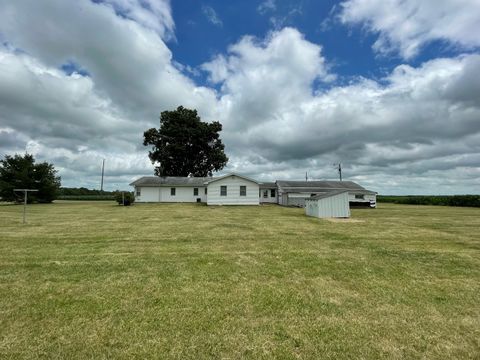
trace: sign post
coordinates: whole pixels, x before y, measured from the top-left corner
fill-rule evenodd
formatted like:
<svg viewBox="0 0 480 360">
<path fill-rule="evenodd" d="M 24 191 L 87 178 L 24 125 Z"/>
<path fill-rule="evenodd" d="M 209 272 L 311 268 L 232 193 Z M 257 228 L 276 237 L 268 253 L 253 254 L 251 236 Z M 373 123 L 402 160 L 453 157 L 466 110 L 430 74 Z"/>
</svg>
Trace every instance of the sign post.
<svg viewBox="0 0 480 360">
<path fill-rule="evenodd" d="M 24 192 L 24 201 L 23 218 L 23 224 L 27 223 L 26 222 L 26 212 L 27 200 L 27 196 L 28 192 L 38 192 L 38 190 L 34 189 L 14 189 L 14 192 Z"/>
</svg>

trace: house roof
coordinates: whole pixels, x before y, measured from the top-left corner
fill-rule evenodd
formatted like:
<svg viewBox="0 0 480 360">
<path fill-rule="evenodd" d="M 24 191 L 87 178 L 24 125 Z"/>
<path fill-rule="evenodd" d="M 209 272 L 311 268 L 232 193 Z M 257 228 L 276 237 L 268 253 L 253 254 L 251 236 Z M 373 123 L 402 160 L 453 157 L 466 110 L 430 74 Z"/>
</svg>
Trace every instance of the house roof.
<svg viewBox="0 0 480 360">
<path fill-rule="evenodd" d="M 260 183 L 260 188 L 264 189 L 269 188 L 267 189 L 272 188 L 276 188 L 277 186 L 275 182 L 260 182 L 259 185 Z"/>
<path fill-rule="evenodd" d="M 326 193 L 338 190 L 347 190 L 352 193 L 363 194 L 377 194 L 374 192 L 366 189 L 354 182 L 350 181 L 287 181 L 279 180 L 275 183 L 271 182 L 259 182 L 251 178 L 235 173 L 230 173 L 223 176 L 217 177 L 169 177 L 147 176 L 142 177 L 134 181 L 129 185 L 134 186 L 153 187 L 166 186 L 205 186 L 211 183 L 228 177 L 233 175 L 251 181 L 260 185 L 260 188 L 278 188 L 280 192 L 305 193 Z"/>
<path fill-rule="evenodd" d="M 341 194 L 349 192 L 349 190 L 333 190 L 335 191 L 330 191 L 325 193 L 310 197 L 311 198 L 306 198 L 306 200 L 318 200 L 322 199 L 327 198 Z"/>
<path fill-rule="evenodd" d="M 253 182 L 257 184 L 261 184 L 259 182 L 251 178 L 235 173 L 231 172 L 233 173 L 229 173 L 223 176 L 212 178 L 207 178 L 204 183 L 206 184 L 210 184 L 211 183 L 231 176 L 235 176 L 246 180 L 249 181 Z"/>
<path fill-rule="evenodd" d="M 288 181 L 278 180 L 276 183 L 278 187 L 280 192 L 325 192 L 337 190 L 347 190 L 354 193 L 369 194 L 375 194 L 375 192 L 366 189 L 354 182 L 350 181 Z"/>
<path fill-rule="evenodd" d="M 212 179 L 212 177 L 167 177 L 149 176 L 145 176 L 136 180 L 129 185 L 134 186 L 154 187 L 163 186 L 205 186 L 205 182 Z"/>
</svg>

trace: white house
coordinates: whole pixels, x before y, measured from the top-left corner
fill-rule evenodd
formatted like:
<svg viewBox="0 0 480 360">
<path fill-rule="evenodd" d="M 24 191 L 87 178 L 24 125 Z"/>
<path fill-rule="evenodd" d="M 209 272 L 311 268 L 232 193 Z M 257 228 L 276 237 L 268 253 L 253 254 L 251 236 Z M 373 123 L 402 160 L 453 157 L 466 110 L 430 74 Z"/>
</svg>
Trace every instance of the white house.
<svg viewBox="0 0 480 360">
<path fill-rule="evenodd" d="M 207 188 L 207 205 L 259 205 L 259 182 L 244 176 L 232 173 L 221 177 L 212 178 L 206 182 Z"/>
<path fill-rule="evenodd" d="M 135 199 L 136 202 L 206 202 L 207 196 L 207 187 L 205 183 L 210 178 L 194 177 L 165 177 L 149 176 L 147 177 L 143 177 L 129 184 L 134 187 Z"/>
<path fill-rule="evenodd" d="M 140 203 L 149 202 L 201 202 L 210 205 L 259 205 L 259 183 L 255 180 L 249 178 L 235 173 L 231 173 L 224 176 L 218 177 L 161 177 L 153 176 L 143 177 L 129 184 L 135 188 L 135 201 Z"/>
<path fill-rule="evenodd" d="M 149 176 L 138 179 L 130 184 L 135 190 L 135 201 L 139 203 L 150 202 L 199 202 L 211 205 L 258 205 L 264 203 L 274 203 L 287 206 L 305 206 L 306 199 L 334 191 L 347 191 L 350 206 L 361 204 L 372 207 L 376 207 L 376 193 L 350 181 L 287 181 L 279 180 L 275 182 L 260 182 L 239 174 L 231 173 L 224 176 L 216 177 L 165 177 Z"/>
<path fill-rule="evenodd" d="M 278 202 L 278 194 L 277 187 L 276 183 L 272 182 L 261 182 L 259 186 L 260 190 L 259 195 L 260 203 L 272 203 L 277 204 Z"/>
<path fill-rule="evenodd" d="M 338 190 L 315 196 L 305 199 L 305 211 L 306 215 L 321 218 L 346 218 L 350 217 L 349 195 L 347 190 Z"/>
</svg>

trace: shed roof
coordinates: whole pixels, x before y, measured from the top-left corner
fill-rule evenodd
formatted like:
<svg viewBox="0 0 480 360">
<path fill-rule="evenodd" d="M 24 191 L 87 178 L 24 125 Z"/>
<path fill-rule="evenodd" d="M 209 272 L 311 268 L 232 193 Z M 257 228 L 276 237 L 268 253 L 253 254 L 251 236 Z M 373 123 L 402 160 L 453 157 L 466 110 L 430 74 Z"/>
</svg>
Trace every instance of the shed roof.
<svg viewBox="0 0 480 360">
<path fill-rule="evenodd" d="M 163 186 L 205 186 L 205 182 L 214 178 L 210 177 L 167 177 L 149 176 L 145 176 L 136 180 L 129 185 L 134 186 L 154 187 Z"/>
<path fill-rule="evenodd" d="M 280 192 L 325 192 L 337 190 L 347 190 L 351 192 L 366 194 L 375 194 L 375 192 L 368 190 L 364 188 L 358 184 L 352 181 L 288 181 L 278 180 L 276 183 L 278 187 Z"/>
<path fill-rule="evenodd" d="M 330 191 L 325 193 L 310 197 L 311 198 L 306 198 L 306 200 L 318 200 L 331 197 L 334 196 L 345 193 L 346 193 L 350 190 L 333 190 L 335 191 Z"/>
</svg>

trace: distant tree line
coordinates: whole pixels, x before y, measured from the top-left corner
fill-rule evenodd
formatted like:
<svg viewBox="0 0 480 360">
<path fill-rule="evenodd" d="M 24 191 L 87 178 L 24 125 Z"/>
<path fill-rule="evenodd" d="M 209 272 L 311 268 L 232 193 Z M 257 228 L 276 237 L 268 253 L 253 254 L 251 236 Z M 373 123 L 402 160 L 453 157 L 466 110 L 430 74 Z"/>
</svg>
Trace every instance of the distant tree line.
<svg viewBox="0 0 480 360">
<path fill-rule="evenodd" d="M 382 196 L 378 195 L 377 198 L 377 202 L 392 203 L 400 204 L 423 205 L 449 206 L 468 207 L 480 207 L 480 195 L 463 195 L 441 196 Z"/>
<path fill-rule="evenodd" d="M 59 191 L 58 199 L 61 200 L 115 200 L 115 191 L 103 191 L 95 189 L 90 189 L 83 187 L 78 188 L 74 188 L 62 187 Z"/>
</svg>

